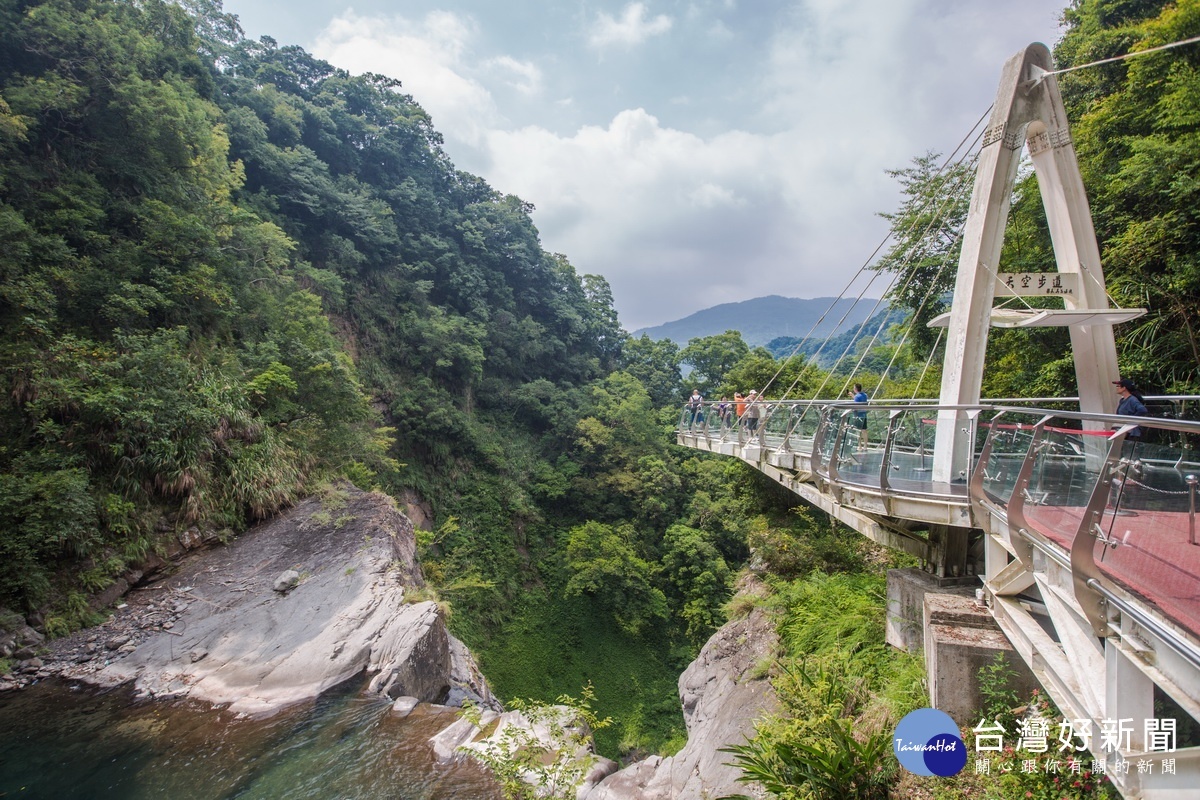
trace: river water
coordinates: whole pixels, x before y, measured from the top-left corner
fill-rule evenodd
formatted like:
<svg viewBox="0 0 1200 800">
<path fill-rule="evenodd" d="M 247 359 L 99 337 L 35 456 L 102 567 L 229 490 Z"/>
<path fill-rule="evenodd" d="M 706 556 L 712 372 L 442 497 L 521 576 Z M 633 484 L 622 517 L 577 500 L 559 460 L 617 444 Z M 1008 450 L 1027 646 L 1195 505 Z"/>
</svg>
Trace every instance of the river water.
<svg viewBox="0 0 1200 800">
<path fill-rule="evenodd" d="M 499 800 L 500 794 L 485 772 L 467 759 L 446 767 L 436 764 L 428 739 L 455 719 L 451 713 L 422 706 L 406 719 L 391 713 L 391 703 L 361 694 L 361 681 L 351 681 L 309 704 L 260 720 L 240 720 L 224 711 L 181 702 L 135 702 L 127 690 L 98 693 L 69 683 L 49 681 L 21 690 L 0 694 L 0 798 L 44 798 L 56 800 L 156 799 L 191 800 L 326 798 L 398 800 Z"/>
</svg>

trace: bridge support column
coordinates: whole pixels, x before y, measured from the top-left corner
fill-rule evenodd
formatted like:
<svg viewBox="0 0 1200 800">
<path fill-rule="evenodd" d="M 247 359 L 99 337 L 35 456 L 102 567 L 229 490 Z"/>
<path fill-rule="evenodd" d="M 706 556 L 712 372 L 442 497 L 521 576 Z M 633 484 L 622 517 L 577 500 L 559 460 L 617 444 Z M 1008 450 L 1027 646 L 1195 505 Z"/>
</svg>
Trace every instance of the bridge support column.
<svg viewBox="0 0 1200 800">
<path fill-rule="evenodd" d="M 929 531 L 930 549 L 932 556 L 932 572 L 939 578 L 956 578 L 968 576 L 969 536 L 972 529 L 943 525 L 931 525 Z"/>
<path fill-rule="evenodd" d="M 1127 720 L 1131 731 L 1127 749 L 1138 753 L 1144 749 L 1145 720 L 1154 719 L 1154 685 L 1145 672 L 1138 668 L 1110 637 L 1105 642 L 1105 669 L 1107 674 L 1104 719 L 1116 722 Z M 1126 743 L 1122 740 L 1120 746 L 1126 751 Z M 1099 736 L 1098 729 L 1093 735 Z"/>
</svg>

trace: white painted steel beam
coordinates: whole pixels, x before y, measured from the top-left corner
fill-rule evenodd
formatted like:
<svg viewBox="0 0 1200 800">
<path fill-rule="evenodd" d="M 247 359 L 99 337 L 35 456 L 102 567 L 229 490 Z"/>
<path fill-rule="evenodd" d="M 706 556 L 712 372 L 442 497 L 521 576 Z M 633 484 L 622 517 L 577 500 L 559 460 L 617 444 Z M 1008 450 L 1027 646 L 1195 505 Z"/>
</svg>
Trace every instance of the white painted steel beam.
<svg viewBox="0 0 1200 800">
<path fill-rule="evenodd" d="M 978 404 L 998 276 L 997 271 L 1022 145 L 1028 144 L 1049 225 L 1058 273 L 1071 276 L 1072 292 L 1061 294 L 1068 311 L 1096 312 L 1070 326 L 1081 410 L 1101 414 L 1113 405 L 1111 381 L 1118 377 L 1116 349 L 1101 263 L 1089 205 L 1071 140 L 1064 107 L 1053 71 L 1051 52 L 1042 44 L 1033 44 L 1006 62 L 983 143 L 965 229 L 948 329 L 940 397 L 941 406 Z M 959 412 L 945 410 L 939 413 L 934 449 L 934 480 L 945 482 L 964 479 L 972 444 Z M 1049 315 L 1032 322 L 1051 320 Z M 1059 315 L 1059 322 L 1072 315 Z"/>
</svg>

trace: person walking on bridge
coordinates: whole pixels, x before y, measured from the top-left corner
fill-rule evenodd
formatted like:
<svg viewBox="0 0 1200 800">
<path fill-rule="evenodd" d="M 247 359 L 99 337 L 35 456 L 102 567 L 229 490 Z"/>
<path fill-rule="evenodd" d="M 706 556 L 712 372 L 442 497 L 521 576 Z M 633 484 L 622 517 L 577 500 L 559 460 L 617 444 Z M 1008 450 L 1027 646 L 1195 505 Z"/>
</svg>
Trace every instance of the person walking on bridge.
<svg viewBox="0 0 1200 800">
<path fill-rule="evenodd" d="M 1142 441 L 1142 427 L 1135 427 L 1127 434 L 1122 450 L 1121 468 L 1113 478 L 1110 494 L 1110 503 L 1114 514 L 1133 515 L 1137 513 L 1128 509 L 1137 502 L 1140 486 L 1141 465 L 1136 458 L 1138 446 Z M 1116 387 L 1119 399 L 1116 411 L 1116 415 L 1141 417 L 1149 415 L 1143 396 L 1131 380 L 1122 378 L 1112 382 Z"/>
<path fill-rule="evenodd" d="M 1123 378 L 1112 382 L 1116 386 L 1119 400 L 1116 410 L 1116 415 L 1141 416 L 1148 416 L 1148 410 L 1144 403 L 1144 398 L 1135 385 L 1131 380 Z M 1139 426 L 1134 428 L 1126 438 L 1135 439 L 1142 437 L 1142 430 Z"/>
<path fill-rule="evenodd" d="M 867 426 L 868 416 L 866 411 L 854 411 L 852 415 L 852 424 L 859 432 L 858 436 L 859 440 L 859 448 L 865 450 L 868 443 L 868 437 Z M 865 392 L 861 383 L 854 383 L 852 393 L 852 398 L 855 403 L 866 405 L 869 400 L 868 396 Z"/>
<path fill-rule="evenodd" d="M 752 434 L 756 433 L 762 414 L 762 404 L 755 390 L 751 390 L 746 397 L 746 406 L 743 418 L 744 427 Z"/>
<path fill-rule="evenodd" d="M 728 400 L 727 396 L 722 395 L 719 402 L 715 408 L 715 411 L 721 424 L 722 429 L 730 428 L 731 422 L 732 405 Z"/>
<path fill-rule="evenodd" d="M 696 422 L 703 423 L 704 419 L 702 411 L 703 403 L 703 398 L 698 389 L 693 387 L 693 391 L 688 401 L 687 407 L 688 413 L 688 428 L 691 429 Z"/>
</svg>

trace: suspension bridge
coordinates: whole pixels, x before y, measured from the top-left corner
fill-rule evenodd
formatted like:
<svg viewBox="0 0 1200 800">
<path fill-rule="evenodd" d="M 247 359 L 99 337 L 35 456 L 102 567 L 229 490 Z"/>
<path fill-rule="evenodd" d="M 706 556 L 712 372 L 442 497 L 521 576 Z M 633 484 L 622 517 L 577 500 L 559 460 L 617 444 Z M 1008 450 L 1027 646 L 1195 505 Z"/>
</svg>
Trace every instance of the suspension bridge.
<svg viewBox="0 0 1200 800">
<path fill-rule="evenodd" d="M 931 324 L 945 329 L 945 353 L 939 398 L 851 402 L 815 399 L 758 399 L 739 417 L 732 406 L 707 401 L 684 409 L 676 436 L 680 445 L 740 459 L 872 541 L 916 556 L 922 568 L 889 575 L 889 642 L 925 650 L 933 705 L 954 708 L 960 725 L 972 726 L 960 704 L 972 677 L 955 673 L 957 656 L 938 644 L 939 629 L 975 627 L 979 616 L 1027 666 L 1072 725 L 1074 737 L 1050 744 L 1096 760 L 1124 797 L 1157 800 L 1200 797 L 1200 742 L 1187 732 L 1200 729 L 1200 539 L 1196 516 L 1200 423 L 1185 420 L 1200 408 L 1200 397 L 1150 397 L 1147 403 L 1165 414 L 1134 418 L 1115 414 L 1118 366 L 1113 326 L 1145 314 L 1145 310 L 1111 308 L 1087 200 L 1048 49 L 1035 43 L 1008 61 L 974 160 L 975 181 L 962 241 L 951 311 Z M 982 399 L 980 395 L 989 328 L 1052 326 L 1069 327 L 1080 396 L 1072 398 Z M 1024 151 L 1038 176 L 1055 255 L 1055 269 L 1035 274 L 996 273 L 1012 191 Z M 994 307 L 995 301 L 1036 295 L 1060 297 L 1063 309 Z M 996 649 L 988 630 L 971 637 L 984 656 Z"/>
</svg>

